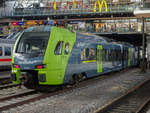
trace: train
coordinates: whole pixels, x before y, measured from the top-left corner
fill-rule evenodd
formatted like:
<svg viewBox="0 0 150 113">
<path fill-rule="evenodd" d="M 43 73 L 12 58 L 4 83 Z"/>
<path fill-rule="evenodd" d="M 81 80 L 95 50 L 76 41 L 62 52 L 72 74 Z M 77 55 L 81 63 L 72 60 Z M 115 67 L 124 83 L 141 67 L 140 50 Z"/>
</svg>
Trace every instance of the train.
<svg viewBox="0 0 150 113">
<path fill-rule="evenodd" d="M 139 59 L 139 48 L 134 46 L 130 44 L 125 44 L 121 43 L 113 42 L 107 38 L 87 33 L 83 33 L 77 32 L 63 28 L 61 28 L 54 26 L 39 26 L 37 27 L 32 27 L 25 30 L 18 38 L 14 46 L 12 58 L 12 70 L 11 75 L 13 83 L 18 84 L 22 84 L 26 87 L 30 89 L 42 89 L 51 88 L 68 84 L 72 85 L 77 83 L 81 81 L 95 76 L 99 76 L 103 74 L 119 70 L 129 67 L 138 65 Z"/>
<path fill-rule="evenodd" d="M 7 39 L 0 39 L 0 71 L 9 70 L 11 69 L 12 58 L 11 54 L 12 56 L 13 47 L 15 43 L 15 40 Z"/>
</svg>

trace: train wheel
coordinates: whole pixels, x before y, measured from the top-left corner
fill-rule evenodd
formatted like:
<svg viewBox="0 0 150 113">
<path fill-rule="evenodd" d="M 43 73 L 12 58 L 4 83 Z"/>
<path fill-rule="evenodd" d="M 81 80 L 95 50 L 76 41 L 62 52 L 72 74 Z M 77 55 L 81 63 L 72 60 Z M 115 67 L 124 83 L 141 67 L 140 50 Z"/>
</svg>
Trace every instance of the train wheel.
<svg viewBox="0 0 150 113">
<path fill-rule="evenodd" d="M 83 73 L 81 73 L 77 76 L 79 76 L 79 82 L 83 81 L 88 78 L 86 76 L 84 73 Z"/>
<path fill-rule="evenodd" d="M 75 79 L 75 75 L 73 75 L 70 80 L 69 83 L 70 85 L 74 85 L 76 83 Z"/>
<path fill-rule="evenodd" d="M 82 76 L 84 75 L 80 74 L 75 74 L 71 77 L 70 82 L 71 85 L 77 84 L 82 80 Z"/>
<path fill-rule="evenodd" d="M 70 85 L 78 84 L 80 82 L 86 79 L 87 78 L 85 74 L 79 73 L 81 74 L 74 74 L 71 78 L 69 82 Z"/>
<path fill-rule="evenodd" d="M 75 82 L 75 84 L 78 84 L 80 81 L 80 74 L 78 74 L 74 76 Z"/>
</svg>

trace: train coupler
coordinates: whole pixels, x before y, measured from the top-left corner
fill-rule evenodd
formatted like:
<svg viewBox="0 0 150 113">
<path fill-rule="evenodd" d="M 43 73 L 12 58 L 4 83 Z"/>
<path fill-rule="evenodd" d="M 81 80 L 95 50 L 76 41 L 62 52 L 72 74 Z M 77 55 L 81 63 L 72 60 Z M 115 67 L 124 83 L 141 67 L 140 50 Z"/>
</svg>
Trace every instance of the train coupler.
<svg viewBox="0 0 150 113">
<path fill-rule="evenodd" d="M 21 77 L 20 75 L 19 79 L 21 82 L 21 84 L 24 84 L 28 82 L 29 78 L 27 74 L 27 72 L 21 72 Z"/>
</svg>

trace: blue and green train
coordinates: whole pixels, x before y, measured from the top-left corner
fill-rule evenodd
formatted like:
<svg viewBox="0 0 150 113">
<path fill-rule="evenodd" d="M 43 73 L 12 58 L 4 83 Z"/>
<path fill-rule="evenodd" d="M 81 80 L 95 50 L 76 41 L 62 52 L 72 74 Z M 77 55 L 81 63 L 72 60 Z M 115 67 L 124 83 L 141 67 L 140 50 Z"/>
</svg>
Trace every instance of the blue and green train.
<svg viewBox="0 0 150 113">
<path fill-rule="evenodd" d="M 40 26 L 38 27 L 32 27 L 25 30 L 18 38 L 15 44 L 12 59 L 12 71 L 11 75 L 12 77 L 13 83 L 20 84 L 24 84 L 26 87 L 35 89 L 41 87 L 48 87 L 57 86 L 65 84 L 73 84 L 82 80 L 88 78 L 110 72 L 137 65 L 139 60 L 139 49 L 131 45 L 124 44 L 112 42 L 106 38 L 93 35 L 86 33 L 80 33 L 72 31 L 66 29 L 53 26 L 54 27 L 48 26 Z"/>
</svg>

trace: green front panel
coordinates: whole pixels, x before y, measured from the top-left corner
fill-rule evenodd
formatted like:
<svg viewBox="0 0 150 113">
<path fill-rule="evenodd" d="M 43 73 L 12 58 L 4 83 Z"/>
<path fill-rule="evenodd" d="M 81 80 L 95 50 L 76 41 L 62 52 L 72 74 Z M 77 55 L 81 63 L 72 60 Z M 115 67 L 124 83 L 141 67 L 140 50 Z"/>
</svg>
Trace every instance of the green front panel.
<svg viewBox="0 0 150 113">
<path fill-rule="evenodd" d="M 131 64 L 130 55 L 130 48 L 128 48 L 128 66 L 132 65 Z"/>
<path fill-rule="evenodd" d="M 20 78 L 21 73 L 20 69 L 12 68 L 12 69 L 11 73 L 14 74 L 16 74 L 16 81 L 12 81 L 13 83 L 18 84 L 20 83 L 19 76 Z"/>
<path fill-rule="evenodd" d="M 63 84 L 64 77 L 68 61 L 71 51 L 76 40 L 76 33 L 73 33 L 68 30 L 69 29 L 64 29 L 56 27 L 52 27 L 52 29 L 49 42 L 48 43 L 48 44 L 44 59 L 43 64 L 46 64 L 46 69 L 44 70 L 39 70 L 38 74 L 46 74 L 46 82 L 40 82 L 40 84 L 54 85 L 59 84 Z M 62 54 L 60 55 L 55 55 L 54 53 L 56 46 L 58 42 L 59 41 L 63 41 L 63 47 Z M 64 52 L 65 47 L 65 43 L 68 42 L 69 42 L 69 54 L 66 55 Z"/>
<path fill-rule="evenodd" d="M 16 77 L 17 81 L 11 81 L 14 83 L 19 84 L 20 82 L 19 78 L 21 74 L 21 73 L 20 69 L 13 68 L 13 66 L 11 66 L 11 72 L 12 74 L 16 74 Z M 17 44 L 19 41 L 19 40 L 23 33 L 21 33 L 17 39 L 14 46 L 12 54 L 12 64 L 14 64 L 14 55 L 16 48 Z"/>
<path fill-rule="evenodd" d="M 100 73 L 102 72 L 102 45 L 98 45 L 97 48 L 97 72 Z"/>
</svg>

